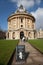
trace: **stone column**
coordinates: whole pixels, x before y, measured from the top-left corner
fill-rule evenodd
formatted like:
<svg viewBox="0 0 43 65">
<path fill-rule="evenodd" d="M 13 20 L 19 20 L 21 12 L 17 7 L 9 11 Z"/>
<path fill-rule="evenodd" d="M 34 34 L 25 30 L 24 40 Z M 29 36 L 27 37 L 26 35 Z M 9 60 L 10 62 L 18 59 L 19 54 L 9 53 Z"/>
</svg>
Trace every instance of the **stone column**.
<svg viewBox="0 0 43 65">
<path fill-rule="evenodd" d="M 27 28 L 27 17 L 26 19 L 26 30 Z"/>
<path fill-rule="evenodd" d="M 32 39 L 34 39 L 34 32 L 32 30 L 31 34 L 32 32 Z"/>
<path fill-rule="evenodd" d="M 18 17 L 18 28 L 20 28 L 20 19 Z"/>
<path fill-rule="evenodd" d="M 35 28 L 35 21 L 34 23 L 34 30 Z"/>
<path fill-rule="evenodd" d="M 28 31 L 26 31 L 26 39 L 28 36 Z"/>
<path fill-rule="evenodd" d="M 32 29 L 32 23 L 33 25 L 31 18 L 30 20 L 30 29 Z"/>
<path fill-rule="evenodd" d="M 6 32 L 6 39 L 8 39 L 8 32 Z"/>
<path fill-rule="evenodd" d="M 12 36 L 12 32 L 9 32 L 9 39 L 13 39 Z"/>
<path fill-rule="evenodd" d="M 26 27 L 26 17 L 25 19 L 25 29 Z"/>
<path fill-rule="evenodd" d="M 25 17 L 23 20 L 23 26 L 25 29 L 26 24 Z"/>
<path fill-rule="evenodd" d="M 19 39 L 19 31 L 15 31 L 15 39 Z"/>
<path fill-rule="evenodd" d="M 18 18 L 16 18 L 16 30 L 18 27 Z"/>
</svg>

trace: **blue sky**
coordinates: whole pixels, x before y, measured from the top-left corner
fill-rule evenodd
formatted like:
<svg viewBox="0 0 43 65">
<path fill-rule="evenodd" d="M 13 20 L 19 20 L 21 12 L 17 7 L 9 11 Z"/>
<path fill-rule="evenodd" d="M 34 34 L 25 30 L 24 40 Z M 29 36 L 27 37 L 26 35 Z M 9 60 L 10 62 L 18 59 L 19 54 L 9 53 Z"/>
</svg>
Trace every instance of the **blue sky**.
<svg viewBox="0 0 43 65">
<path fill-rule="evenodd" d="M 0 0 L 0 28 L 4 29 L 2 30 L 7 30 L 8 28 L 8 24 L 7 20 L 8 16 L 12 14 L 12 13 L 16 11 L 16 10 L 20 5 L 21 3 L 25 8 L 25 9 L 35 17 L 36 21 L 35 25 L 36 27 L 36 29 L 42 28 L 43 30 L 43 0 Z"/>
</svg>

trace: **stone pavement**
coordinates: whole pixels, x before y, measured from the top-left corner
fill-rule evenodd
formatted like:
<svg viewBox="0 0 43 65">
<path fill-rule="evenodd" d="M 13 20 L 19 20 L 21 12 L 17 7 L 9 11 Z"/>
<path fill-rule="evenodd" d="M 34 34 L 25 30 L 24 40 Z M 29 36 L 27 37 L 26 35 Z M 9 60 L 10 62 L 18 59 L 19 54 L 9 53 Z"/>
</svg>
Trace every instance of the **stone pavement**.
<svg viewBox="0 0 43 65">
<path fill-rule="evenodd" d="M 19 44 L 20 45 L 25 45 L 25 48 L 26 52 L 29 52 L 28 56 L 25 63 L 22 63 L 20 64 L 20 62 L 16 63 L 18 62 L 15 62 L 15 55 L 13 59 L 12 65 L 39 65 L 43 65 L 43 56 L 39 51 L 34 48 L 27 42 L 20 41 Z"/>
</svg>

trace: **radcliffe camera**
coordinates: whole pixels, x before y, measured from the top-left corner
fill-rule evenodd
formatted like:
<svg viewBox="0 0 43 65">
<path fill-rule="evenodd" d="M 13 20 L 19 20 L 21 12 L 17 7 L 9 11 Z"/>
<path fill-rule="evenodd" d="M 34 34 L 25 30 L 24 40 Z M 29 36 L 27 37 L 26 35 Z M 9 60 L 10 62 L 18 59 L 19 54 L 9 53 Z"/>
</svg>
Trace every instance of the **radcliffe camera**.
<svg viewBox="0 0 43 65">
<path fill-rule="evenodd" d="M 43 65 L 43 0 L 0 0 L 0 65 Z"/>
</svg>

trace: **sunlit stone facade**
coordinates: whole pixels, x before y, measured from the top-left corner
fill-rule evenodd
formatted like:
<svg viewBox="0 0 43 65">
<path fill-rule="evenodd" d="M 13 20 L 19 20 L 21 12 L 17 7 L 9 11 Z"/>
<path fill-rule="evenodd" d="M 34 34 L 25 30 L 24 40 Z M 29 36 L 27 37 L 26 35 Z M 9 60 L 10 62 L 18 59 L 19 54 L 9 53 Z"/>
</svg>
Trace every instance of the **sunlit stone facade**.
<svg viewBox="0 0 43 65">
<path fill-rule="evenodd" d="M 7 34 L 6 39 L 19 39 L 24 36 L 29 39 L 34 39 L 35 37 L 35 18 L 31 15 L 33 14 L 28 13 L 25 9 L 25 7 L 24 9 L 22 5 L 20 5 L 20 6 L 15 13 L 11 14 L 8 18 L 8 30 Z"/>
</svg>

